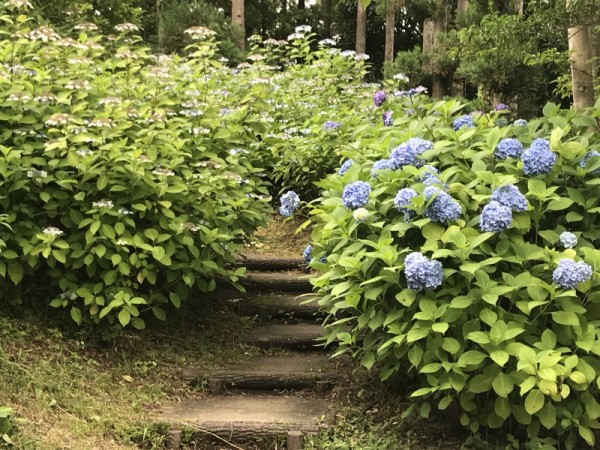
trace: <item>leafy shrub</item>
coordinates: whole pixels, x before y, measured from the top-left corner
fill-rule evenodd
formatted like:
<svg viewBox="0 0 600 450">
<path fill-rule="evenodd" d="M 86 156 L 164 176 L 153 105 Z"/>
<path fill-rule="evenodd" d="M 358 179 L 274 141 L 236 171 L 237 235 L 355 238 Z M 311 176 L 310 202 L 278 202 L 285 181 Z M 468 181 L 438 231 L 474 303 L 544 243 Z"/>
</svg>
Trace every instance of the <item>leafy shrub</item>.
<svg viewBox="0 0 600 450">
<path fill-rule="evenodd" d="M 2 301 L 16 302 L 51 297 L 51 306 L 67 308 L 75 323 L 105 321 L 144 328 L 144 311 L 164 320 L 166 304 L 178 305 L 195 292 L 213 290 L 218 277 L 235 283 L 244 270 L 230 268 L 235 254 L 254 229 L 264 223 L 270 210 L 267 186 L 250 152 L 244 148 L 253 140 L 253 129 L 245 121 L 255 118 L 254 108 L 264 94 L 260 86 L 245 86 L 246 99 L 239 103 L 222 91 L 225 82 L 235 86 L 231 71 L 216 61 L 211 30 L 196 28 L 187 33 L 197 40 L 189 47 L 190 57 L 150 57 L 146 48 L 136 44 L 134 24 L 119 24 L 115 40 L 99 34 L 92 24 L 80 24 L 73 32 L 74 38 L 62 37 L 48 27 L 39 27 L 17 8 L 26 8 L 26 2 L 8 2 L 9 13 L 3 15 L 0 81 L 5 88 L 0 98 L 0 213 L 10 228 L 0 226 L 0 278 L 3 284 Z"/>
<path fill-rule="evenodd" d="M 560 111 L 556 105 L 548 104 L 541 119 L 500 127 L 494 126 L 500 113 L 473 114 L 474 126 L 469 127 L 461 113 L 462 105 L 455 101 L 432 103 L 414 96 L 389 99 L 394 111 L 394 127 L 382 129 L 370 124 L 368 115 L 354 132 L 355 149 L 341 152 L 355 163 L 342 175 L 331 175 L 318 184 L 324 191 L 312 212 L 315 222 L 312 266 L 323 272 L 312 281 L 322 296 L 321 303 L 329 312 L 327 341 L 338 341 L 341 352 L 351 351 L 366 368 L 377 367 L 384 380 L 400 374 L 411 387 L 412 397 L 420 402 L 420 414 L 428 417 L 431 408 L 459 412 L 460 422 L 476 434 L 482 427 L 494 429 L 504 427 L 531 448 L 581 448 L 581 440 L 592 446 L 600 412 L 597 396 L 600 384 L 600 276 L 600 233 L 596 215 L 600 212 L 598 167 L 600 142 L 593 130 L 600 112 L 595 109 L 593 116 Z M 341 196 L 347 186 L 360 180 L 369 184 L 372 192 L 359 215 Z M 372 170 L 374 162 L 391 156 L 394 169 Z M 525 149 L 523 160 L 513 141 L 502 140 L 516 138 Z M 409 106 L 416 111 L 409 117 L 404 112 Z"/>
</svg>

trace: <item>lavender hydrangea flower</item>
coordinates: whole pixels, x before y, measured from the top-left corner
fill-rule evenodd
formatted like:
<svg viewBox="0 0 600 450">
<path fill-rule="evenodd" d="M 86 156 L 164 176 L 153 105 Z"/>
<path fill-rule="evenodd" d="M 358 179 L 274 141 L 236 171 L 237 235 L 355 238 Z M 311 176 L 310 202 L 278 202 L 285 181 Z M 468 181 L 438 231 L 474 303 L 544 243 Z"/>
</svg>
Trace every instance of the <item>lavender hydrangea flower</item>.
<svg viewBox="0 0 600 450">
<path fill-rule="evenodd" d="M 407 256 L 404 263 L 405 267 L 405 275 L 407 282 L 408 288 L 416 292 L 426 289 L 435 289 L 441 285 L 443 281 L 443 268 L 440 262 L 435 260 L 430 260 L 422 254 L 418 252 L 413 252 Z"/>
<path fill-rule="evenodd" d="M 416 191 L 410 188 L 404 188 L 399 190 L 394 200 L 394 204 L 397 209 L 404 214 L 404 220 L 409 221 L 414 216 L 416 212 L 411 209 L 407 207 L 411 205 L 411 200 L 419 194 Z"/>
<path fill-rule="evenodd" d="M 566 231 L 560 234 L 559 238 L 561 242 L 565 248 L 572 248 L 576 246 L 578 242 L 578 239 L 576 235 L 570 232 Z"/>
<path fill-rule="evenodd" d="M 378 179 L 377 174 L 378 171 L 383 170 L 393 170 L 393 166 L 392 162 L 388 159 L 382 159 L 375 161 L 375 162 L 372 167 L 371 174 L 372 178 Z"/>
<path fill-rule="evenodd" d="M 424 193 L 426 200 L 429 204 L 424 211 L 424 216 L 435 222 L 445 223 L 456 220 L 460 217 L 461 211 L 461 205 L 447 193 L 435 186 L 429 186 L 425 188 Z"/>
<path fill-rule="evenodd" d="M 513 125 L 519 127 L 526 127 L 528 124 L 527 120 L 523 119 L 518 119 L 514 121 Z"/>
<path fill-rule="evenodd" d="M 591 278 L 593 271 L 590 265 L 582 261 L 576 262 L 571 259 L 566 258 L 559 261 L 557 268 L 554 271 L 552 275 L 553 281 L 557 283 L 562 289 L 575 289 L 577 285 Z"/>
<path fill-rule="evenodd" d="M 599 151 L 592 150 L 587 153 L 581 161 L 579 165 L 583 168 L 585 169 L 587 165 L 589 159 L 593 157 L 599 157 L 600 155 Z M 590 173 L 594 175 L 599 175 L 600 173 L 600 168 L 597 168 Z"/>
<path fill-rule="evenodd" d="M 347 159 L 342 165 L 338 171 L 338 175 L 342 176 L 343 175 L 347 172 L 352 165 L 353 164 L 353 160 L 351 159 Z"/>
<path fill-rule="evenodd" d="M 556 154 L 551 151 L 549 141 L 544 139 L 537 138 L 532 143 L 529 149 L 524 152 L 522 156 L 523 166 L 523 171 L 526 176 L 535 176 L 539 174 L 547 174 L 552 170 L 557 158 Z"/>
<path fill-rule="evenodd" d="M 392 111 L 386 111 L 385 113 L 384 111 L 382 118 L 384 126 L 389 127 L 393 126 L 393 120 L 392 115 L 393 115 Z"/>
<path fill-rule="evenodd" d="M 419 181 L 427 186 L 436 185 L 442 186 L 445 191 L 448 187 L 447 184 L 443 182 L 439 179 L 439 171 L 434 167 L 430 165 L 424 166 L 424 171 L 419 178 Z"/>
<path fill-rule="evenodd" d="M 527 210 L 527 201 L 525 197 L 516 186 L 510 184 L 501 187 L 493 191 L 491 199 L 492 202 L 497 202 L 508 207 L 513 211 L 523 212 Z"/>
<path fill-rule="evenodd" d="M 505 138 L 500 141 L 494 150 L 494 156 L 499 159 L 504 160 L 508 158 L 515 158 L 520 156 L 522 152 L 523 148 L 522 144 L 519 140 L 512 138 Z"/>
<path fill-rule="evenodd" d="M 326 130 L 331 130 L 339 128 L 344 124 L 340 123 L 342 122 L 328 121 L 323 125 L 323 127 Z"/>
<path fill-rule="evenodd" d="M 342 196 L 342 202 L 344 206 L 348 208 L 353 210 L 358 208 L 363 207 L 368 203 L 368 199 L 371 191 L 370 185 L 368 183 L 360 181 L 356 181 L 345 186 Z"/>
<path fill-rule="evenodd" d="M 510 228 L 512 221 L 512 210 L 507 206 L 495 201 L 492 201 L 483 208 L 480 219 L 480 227 L 483 232 L 500 232 Z"/>
<path fill-rule="evenodd" d="M 300 204 L 300 199 L 298 195 L 293 191 L 289 191 L 281 196 L 280 201 L 281 205 L 279 209 L 280 214 L 285 217 L 289 217 L 293 214 L 294 210 L 298 208 Z"/>
<path fill-rule="evenodd" d="M 507 105 L 503 103 L 500 103 L 495 106 L 494 111 L 509 111 L 510 109 L 511 108 Z"/>
<path fill-rule="evenodd" d="M 473 118 L 469 115 L 464 115 L 455 119 L 453 122 L 453 129 L 456 131 L 463 127 L 467 128 L 471 128 L 475 126 L 474 125 Z"/>
<path fill-rule="evenodd" d="M 379 107 L 380 106 L 386 101 L 387 97 L 386 93 L 384 91 L 380 90 L 375 93 L 373 97 L 373 101 L 375 105 L 375 106 Z"/>
</svg>

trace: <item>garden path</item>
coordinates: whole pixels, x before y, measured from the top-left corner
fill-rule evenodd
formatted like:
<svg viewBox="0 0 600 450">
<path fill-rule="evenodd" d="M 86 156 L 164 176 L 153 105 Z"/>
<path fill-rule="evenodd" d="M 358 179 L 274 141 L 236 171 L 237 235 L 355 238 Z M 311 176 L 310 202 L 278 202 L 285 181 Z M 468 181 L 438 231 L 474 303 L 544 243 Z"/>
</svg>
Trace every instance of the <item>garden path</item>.
<svg viewBox="0 0 600 450">
<path fill-rule="evenodd" d="M 179 449 L 182 445 L 182 430 L 190 430 L 195 437 L 190 448 L 229 449 L 273 449 L 302 450 L 305 435 L 327 429 L 333 402 L 330 388 L 345 370 L 341 367 L 345 362 L 331 359 L 317 340 L 322 336 L 322 315 L 311 293 L 311 286 L 301 260 L 258 256 L 246 256 L 240 264 L 248 267 L 248 277 L 241 283 L 248 289 L 246 294 L 235 293 L 240 314 L 257 317 L 255 325 L 245 338 L 245 342 L 265 349 L 265 354 L 258 355 L 237 365 L 216 371 L 187 367 L 182 369 L 181 376 L 190 382 L 203 383 L 209 394 L 199 398 L 187 399 L 163 410 L 157 419 L 170 425 L 170 448 Z M 200 441 L 213 442 L 205 445 Z"/>
</svg>

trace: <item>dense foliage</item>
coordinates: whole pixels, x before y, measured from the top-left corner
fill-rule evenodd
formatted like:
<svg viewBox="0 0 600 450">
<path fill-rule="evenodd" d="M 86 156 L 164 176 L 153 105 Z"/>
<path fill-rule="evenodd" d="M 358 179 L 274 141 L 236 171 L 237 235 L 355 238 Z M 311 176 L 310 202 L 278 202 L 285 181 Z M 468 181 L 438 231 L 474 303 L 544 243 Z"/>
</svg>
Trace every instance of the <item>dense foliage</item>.
<svg viewBox="0 0 600 450">
<path fill-rule="evenodd" d="M 580 441 L 594 444 L 594 430 L 599 429 L 600 405 L 596 398 L 600 384 L 600 307 L 600 271 L 599 231 L 597 227 L 600 141 L 593 130 L 600 113 L 596 109 L 591 116 L 562 111 L 548 103 L 540 120 L 508 122 L 511 114 L 500 104 L 495 112 L 463 115 L 464 106 L 455 101 L 432 103 L 426 96 L 388 96 L 381 108 L 393 110 L 393 127 L 384 127 L 369 114 L 353 130 L 354 150 L 341 152 L 353 161 L 318 184 L 324 193 L 312 212 L 317 225 L 314 231 L 313 267 L 323 272 L 313 280 L 322 297 L 321 304 L 329 311 L 328 340 L 340 343 L 340 352 L 350 351 L 368 368 L 376 367 L 384 380 L 400 374 L 412 388 L 412 397 L 421 402 L 420 413 L 427 417 L 432 408 L 459 412 L 460 422 L 476 434 L 481 427 L 510 429 L 515 442 L 527 436 L 529 448 L 580 448 Z"/>
<path fill-rule="evenodd" d="M 50 297 L 52 306 L 68 308 L 75 322 L 106 320 L 140 328 L 144 327 L 143 313 L 150 310 L 162 320 L 167 303 L 176 307 L 196 290 L 211 291 L 218 277 L 235 282 L 243 272 L 229 268 L 235 254 L 255 228 L 264 223 L 270 207 L 267 186 L 242 147 L 254 139 L 251 118 L 260 104 L 261 86 L 243 86 L 230 98 L 223 89 L 226 80 L 231 80 L 231 71 L 212 58 L 215 44 L 208 29 L 191 29 L 190 58 L 151 57 L 146 48 L 135 45 L 134 24 L 117 25 L 118 36 L 112 41 L 97 32 L 93 24 L 76 25 L 72 37 L 62 37 L 48 27 L 39 26 L 25 15 L 3 14 L 2 69 L 1 80 L 5 87 L 1 100 L 0 211 L 6 226 L 0 227 L 0 277 L 3 281 L 2 301 L 17 302 Z M 27 3 L 14 0 L 8 9 L 25 8 Z"/>
</svg>

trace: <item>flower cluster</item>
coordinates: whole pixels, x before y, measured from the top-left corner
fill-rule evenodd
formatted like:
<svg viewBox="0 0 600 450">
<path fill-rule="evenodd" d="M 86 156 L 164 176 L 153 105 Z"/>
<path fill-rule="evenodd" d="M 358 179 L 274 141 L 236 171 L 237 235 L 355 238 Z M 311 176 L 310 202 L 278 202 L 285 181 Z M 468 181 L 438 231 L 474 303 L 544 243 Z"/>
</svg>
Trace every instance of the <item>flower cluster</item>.
<svg viewBox="0 0 600 450">
<path fill-rule="evenodd" d="M 440 286 L 443 280 L 443 269 L 441 263 L 435 260 L 430 260 L 422 254 L 418 252 L 413 252 L 408 255 L 405 260 L 405 274 L 408 288 L 416 292 L 426 289 L 434 289 Z"/>
<path fill-rule="evenodd" d="M 392 111 L 386 111 L 385 113 L 384 111 L 382 118 L 384 126 L 390 127 L 393 126 L 393 119 L 392 115 L 393 115 Z"/>
<path fill-rule="evenodd" d="M 447 193 L 435 186 L 429 186 L 425 188 L 424 193 L 426 200 L 429 203 L 424 211 L 424 216 L 435 222 L 446 223 L 457 220 L 460 216 L 461 212 L 461 205 Z"/>
<path fill-rule="evenodd" d="M 492 201 L 483 208 L 480 219 L 480 227 L 483 232 L 500 232 L 510 228 L 512 221 L 512 212 L 511 208 L 496 201 Z"/>
<path fill-rule="evenodd" d="M 390 159 L 393 169 L 398 169 L 406 165 L 411 165 L 419 168 L 422 164 L 422 161 L 417 157 L 427 150 L 433 148 L 433 142 L 417 137 L 413 137 L 393 149 L 390 154 Z"/>
<path fill-rule="evenodd" d="M 578 241 L 578 239 L 576 235 L 570 232 L 566 231 L 560 234 L 559 238 L 561 242 L 565 248 L 573 248 L 577 245 Z"/>
<path fill-rule="evenodd" d="M 380 106 L 386 101 L 387 97 L 385 92 L 381 90 L 375 93 L 373 97 L 373 101 L 375 105 L 375 106 L 379 107 Z"/>
<path fill-rule="evenodd" d="M 363 222 L 367 220 L 369 216 L 369 211 L 365 208 L 361 207 L 353 211 L 353 218 L 358 222 Z"/>
<path fill-rule="evenodd" d="M 494 150 L 494 156 L 498 159 L 504 160 L 508 158 L 516 158 L 520 156 L 523 150 L 523 146 L 521 142 L 517 139 L 511 138 L 505 138 L 500 141 Z"/>
<path fill-rule="evenodd" d="M 343 124 L 342 122 L 328 121 L 323 125 L 324 130 L 328 130 L 340 128 Z"/>
<path fill-rule="evenodd" d="M 343 175 L 347 172 L 352 165 L 353 164 L 353 160 L 352 159 L 348 159 L 343 163 L 338 172 L 338 175 L 342 176 Z"/>
<path fill-rule="evenodd" d="M 310 263 L 312 260 L 312 256 L 313 248 L 311 244 L 307 245 L 303 252 L 303 254 L 302 258 L 305 264 L 310 264 Z"/>
<path fill-rule="evenodd" d="M 371 172 L 371 176 L 376 179 L 377 179 L 377 172 L 381 170 L 393 170 L 393 165 L 391 160 L 387 159 L 382 159 L 375 161 L 375 162 L 372 167 Z"/>
<path fill-rule="evenodd" d="M 505 185 L 493 191 L 491 200 L 499 203 L 510 208 L 513 211 L 523 212 L 527 210 L 527 201 L 525 197 L 516 186 L 509 184 L 510 185 Z"/>
<path fill-rule="evenodd" d="M 56 227 L 54 227 L 50 226 L 52 227 L 47 227 L 42 230 L 42 232 L 44 235 L 51 236 L 58 236 L 64 234 L 64 232 L 58 228 Z"/>
<path fill-rule="evenodd" d="M 281 205 L 279 211 L 280 214 L 285 217 L 289 217 L 293 214 L 294 210 L 298 208 L 300 204 L 300 199 L 298 195 L 293 191 L 289 191 L 281 196 L 280 201 Z"/>
<path fill-rule="evenodd" d="M 464 127 L 465 128 L 470 128 L 474 127 L 474 125 L 473 118 L 469 115 L 463 115 L 463 116 L 456 118 L 453 122 L 453 129 L 456 131 Z"/>
<path fill-rule="evenodd" d="M 600 157 L 600 152 L 593 150 L 587 153 L 581 161 L 579 166 L 585 169 L 590 158 L 596 157 Z M 594 175 L 599 175 L 600 173 L 600 168 L 597 168 L 590 173 Z"/>
<path fill-rule="evenodd" d="M 562 289 L 574 289 L 579 284 L 590 279 L 593 273 L 591 266 L 584 262 L 583 261 L 577 262 L 571 259 L 566 258 L 559 261 L 557 268 L 554 271 L 552 277 L 554 282 L 556 282 Z"/>
<path fill-rule="evenodd" d="M 513 125 L 519 127 L 524 127 L 528 125 L 528 124 L 527 120 L 523 119 L 518 119 L 514 121 Z"/>
<path fill-rule="evenodd" d="M 511 108 L 507 105 L 503 103 L 499 103 L 494 107 L 494 111 L 509 111 L 510 109 Z"/>
<path fill-rule="evenodd" d="M 427 93 L 427 88 L 426 88 L 422 86 L 418 86 L 418 87 L 407 89 L 409 90 L 398 90 L 394 92 L 394 96 L 401 97 L 411 97 L 415 95 Z"/>
<path fill-rule="evenodd" d="M 523 166 L 523 173 L 527 176 L 535 176 L 541 174 L 547 174 L 552 170 L 557 158 L 556 154 L 551 151 L 549 141 L 544 139 L 537 138 L 532 143 L 529 149 L 524 152 L 522 156 Z"/>
<path fill-rule="evenodd" d="M 367 204 L 371 189 L 369 184 L 361 181 L 357 181 L 350 184 L 346 185 L 343 191 L 342 196 L 342 202 L 344 206 L 348 208 L 353 210 L 358 208 L 363 207 Z"/>
<path fill-rule="evenodd" d="M 394 200 L 394 204 L 397 209 L 404 214 L 404 220 L 409 221 L 415 215 L 415 211 L 408 207 L 412 204 L 411 200 L 418 195 L 414 189 L 410 188 L 404 188 L 399 190 Z"/>
</svg>

